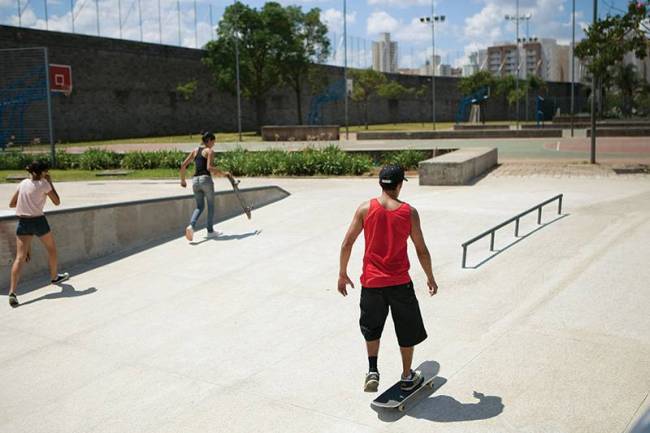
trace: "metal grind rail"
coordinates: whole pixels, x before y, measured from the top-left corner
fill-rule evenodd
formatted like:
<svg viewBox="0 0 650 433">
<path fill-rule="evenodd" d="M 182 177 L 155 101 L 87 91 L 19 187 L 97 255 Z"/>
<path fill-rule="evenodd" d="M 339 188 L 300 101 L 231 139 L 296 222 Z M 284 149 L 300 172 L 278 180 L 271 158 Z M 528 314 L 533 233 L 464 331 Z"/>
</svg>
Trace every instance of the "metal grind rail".
<svg viewBox="0 0 650 433">
<path fill-rule="evenodd" d="M 558 200 L 558 215 L 561 215 L 562 209 L 563 194 L 559 194 L 513 217 L 465 242 L 461 245 L 463 249 L 462 268 L 466 268 L 467 248 L 470 245 L 488 235 L 491 235 L 490 244 L 490 251 L 494 251 L 495 232 L 500 229 L 509 224 L 515 221 L 515 237 L 518 237 L 519 233 L 519 224 L 521 218 L 533 212 L 538 211 L 537 224 L 541 226 L 542 212 L 542 208 L 546 205 Z"/>
</svg>

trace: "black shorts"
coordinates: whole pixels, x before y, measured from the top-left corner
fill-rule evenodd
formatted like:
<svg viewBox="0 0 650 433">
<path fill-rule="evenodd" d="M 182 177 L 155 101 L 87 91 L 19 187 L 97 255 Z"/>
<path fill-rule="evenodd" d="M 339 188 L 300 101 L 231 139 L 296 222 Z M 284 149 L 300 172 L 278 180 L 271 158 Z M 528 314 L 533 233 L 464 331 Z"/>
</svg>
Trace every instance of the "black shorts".
<svg viewBox="0 0 650 433">
<path fill-rule="evenodd" d="M 362 333 L 366 341 L 376 340 L 381 337 L 385 322 L 390 308 L 398 341 L 400 347 L 409 347 L 414 346 L 424 341 L 427 337 L 417 299 L 414 291 L 413 282 L 407 284 L 380 288 L 362 288 L 360 302 L 361 313 L 359 322 Z"/>
<path fill-rule="evenodd" d="M 36 236 L 41 237 L 51 232 L 50 228 L 47 220 L 45 216 L 38 216 L 40 217 L 29 218 L 19 217 L 16 233 L 17 236 Z"/>
</svg>

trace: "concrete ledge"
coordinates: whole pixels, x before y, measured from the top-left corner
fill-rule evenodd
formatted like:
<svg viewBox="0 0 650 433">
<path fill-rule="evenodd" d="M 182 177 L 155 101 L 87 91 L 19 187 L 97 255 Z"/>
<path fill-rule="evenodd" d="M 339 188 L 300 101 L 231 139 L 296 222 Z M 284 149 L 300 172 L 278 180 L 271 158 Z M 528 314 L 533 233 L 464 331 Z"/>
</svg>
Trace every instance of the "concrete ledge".
<svg viewBox="0 0 650 433">
<path fill-rule="evenodd" d="M 650 127 L 608 127 L 598 126 L 596 132 L 596 137 L 650 137 Z M 591 129 L 587 129 L 587 137 L 591 137 Z"/>
<path fill-rule="evenodd" d="M 419 181 L 420 185 L 465 185 L 471 183 L 472 180 L 482 175 L 488 171 L 498 163 L 498 152 L 497 148 L 464 148 L 419 163 Z"/>
<path fill-rule="evenodd" d="M 181 236 L 188 222 L 195 204 L 193 194 L 163 198 L 57 210 L 45 213 L 57 242 L 59 263 L 61 269 L 118 253 L 123 255 L 156 245 Z M 10 269 L 15 258 L 16 244 L 15 234 L 17 217 L 13 216 L 0 217 L 0 283 L 4 286 L 9 284 Z M 256 209 L 290 196 L 288 192 L 277 186 L 244 189 L 240 190 L 245 201 L 252 204 Z M 222 221 L 242 214 L 241 206 L 232 190 L 215 193 L 215 222 Z M 33 245 L 32 260 L 24 265 L 23 277 L 47 275 L 47 256 L 39 241 L 34 240 Z M 203 227 L 206 211 L 199 222 L 199 227 Z"/>
<path fill-rule="evenodd" d="M 459 139 L 482 138 L 530 138 L 551 137 L 555 138 L 562 137 L 562 129 L 544 129 L 542 130 L 472 130 L 450 131 L 433 131 L 387 132 L 360 132 L 356 135 L 358 140 L 394 140 L 417 139 Z"/>
<path fill-rule="evenodd" d="M 454 124 L 453 127 L 454 130 L 509 130 L 511 126 L 507 125 L 498 125 L 484 124 L 486 125 L 480 124 Z"/>
<path fill-rule="evenodd" d="M 262 126 L 262 136 L 264 141 L 314 141 L 339 140 L 339 126 L 335 125 L 301 126 L 298 125 L 294 126 Z"/>
</svg>

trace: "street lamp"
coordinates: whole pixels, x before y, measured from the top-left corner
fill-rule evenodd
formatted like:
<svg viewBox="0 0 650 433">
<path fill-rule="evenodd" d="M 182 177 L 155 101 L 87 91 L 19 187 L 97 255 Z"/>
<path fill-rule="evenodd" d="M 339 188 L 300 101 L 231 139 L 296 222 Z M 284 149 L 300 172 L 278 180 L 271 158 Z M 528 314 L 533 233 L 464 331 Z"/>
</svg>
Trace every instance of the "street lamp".
<svg viewBox="0 0 650 433">
<path fill-rule="evenodd" d="M 596 119 L 595 115 L 596 107 L 596 74 L 592 72 L 591 100 L 591 138 L 590 161 L 591 165 L 596 163 Z M 597 7 L 598 5 L 597 0 L 593 0 L 593 24 L 595 25 L 598 20 L 598 11 Z"/>
<path fill-rule="evenodd" d="M 440 23 L 444 22 L 446 17 L 444 15 L 436 16 L 434 10 L 434 4 L 432 0 L 431 9 L 431 17 L 423 17 L 419 19 L 421 23 L 431 24 L 432 44 L 432 111 L 432 120 L 433 130 L 436 130 L 436 116 L 435 83 L 435 39 L 435 23 L 440 21 Z"/>
<path fill-rule="evenodd" d="M 571 137 L 574 137 L 574 128 L 575 106 L 575 52 L 574 54 L 575 46 L 575 0 L 572 0 L 572 34 L 571 57 L 572 55 L 571 64 L 571 127 Z"/>
<path fill-rule="evenodd" d="M 344 46 L 344 108 L 346 140 L 349 140 L 349 127 L 348 116 L 349 112 L 348 95 L 348 81 L 347 58 L 347 1 L 343 0 L 343 14 Z"/>
<path fill-rule="evenodd" d="M 516 129 L 519 130 L 520 116 L 520 109 L 519 90 L 520 68 L 519 37 L 519 20 L 528 20 L 533 16 L 529 14 L 521 16 L 519 12 L 519 0 L 516 0 L 516 13 L 514 16 L 510 15 L 505 15 L 505 21 L 515 21 L 516 25 L 516 70 L 515 68 L 516 76 Z"/>
</svg>

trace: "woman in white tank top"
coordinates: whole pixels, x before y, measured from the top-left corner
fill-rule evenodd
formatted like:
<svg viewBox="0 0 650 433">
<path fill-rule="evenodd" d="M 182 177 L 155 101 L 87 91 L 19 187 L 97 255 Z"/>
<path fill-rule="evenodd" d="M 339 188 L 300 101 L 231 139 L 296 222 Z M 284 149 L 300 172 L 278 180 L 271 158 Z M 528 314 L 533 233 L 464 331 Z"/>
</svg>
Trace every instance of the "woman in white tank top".
<svg viewBox="0 0 650 433">
<path fill-rule="evenodd" d="M 48 223 L 43 211 L 44 206 L 48 196 L 55 205 L 60 205 L 60 197 L 56 191 L 49 175 L 49 168 L 46 162 L 40 161 L 34 161 L 26 168 L 31 176 L 21 182 L 10 202 L 10 207 L 15 208 L 18 219 L 16 234 L 16 241 L 17 251 L 15 260 L 12 267 L 9 295 L 9 302 L 12 307 L 19 306 L 18 301 L 15 293 L 23 264 L 30 259 L 31 244 L 34 236 L 38 237 L 47 251 L 51 280 L 54 285 L 69 279 L 68 273 L 58 273 L 57 266 L 57 255 L 56 246 Z"/>
</svg>

